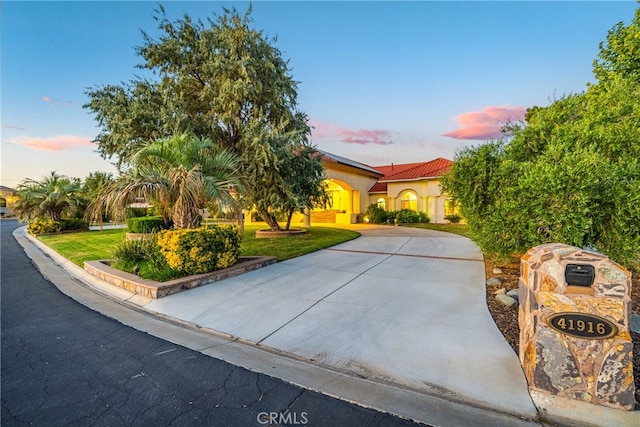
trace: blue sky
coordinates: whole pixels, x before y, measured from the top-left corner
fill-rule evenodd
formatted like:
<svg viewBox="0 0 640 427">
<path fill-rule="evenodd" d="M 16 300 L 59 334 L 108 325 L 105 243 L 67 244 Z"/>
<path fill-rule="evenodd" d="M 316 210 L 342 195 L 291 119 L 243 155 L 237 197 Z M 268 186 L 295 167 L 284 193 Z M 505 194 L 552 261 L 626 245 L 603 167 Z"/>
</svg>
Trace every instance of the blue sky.
<svg viewBox="0 0 640 427">
<path fill-rule="evenodd" d="M 298 107 L 308 115 L 314 128 L 312 141 L 318 148 L 371 165 L 425 161 L 438 157 L 453 158 L 457 150 L 493 138 L 501 120 L 521 118 L 528 106 L 546 105 L 561 95 L 585 90 L 587 83 L 593 81 L 592 64 L 609 29 L 618 22 L 629 23 L 639 3 L 630 0 L 594 2 L 481 2 L 389 2 L 285 2 L 257 1 L 253 3 L 254 26 L 269 36 L 278 36 L 275 44 L 289 61 L 292 76 L 298 81 Z M 25 177 L 38 179 L 54 170 L 66 175 L 83 178 L 93 171 L 116 171 L 109 161 L 101 159 L 91 141 L 99 131 L 92 115 L 81 106 L 86 102 L 85 88 L 128 81 L 142 72 L 134 67 L 141 62 L 133 48 L 142 44 L 141 28 L 152 36 L 158 32 L 153 17 L 156 1 L 92 2 L 32 2 L 4 0 L 1 5 L 1 112 L 2 184 L 15 187 Z M 172 20 L 186 13 L 195 19 L 222 13 L 222 7 L 232 5 L 245 12 L 248 2 L 161 2 Z"/>
</svg>

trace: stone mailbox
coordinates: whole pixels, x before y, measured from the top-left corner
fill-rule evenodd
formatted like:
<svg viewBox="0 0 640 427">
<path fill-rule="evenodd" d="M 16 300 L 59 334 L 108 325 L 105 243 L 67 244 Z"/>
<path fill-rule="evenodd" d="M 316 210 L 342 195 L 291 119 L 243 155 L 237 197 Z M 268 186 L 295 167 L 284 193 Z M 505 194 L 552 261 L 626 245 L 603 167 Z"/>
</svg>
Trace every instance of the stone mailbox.
<svg viewBox="0 0 640 427">
<path fill-rule="evenodd" d="M 533 248 L 522 257 L 519 290 L 520 359 L 531 390 L 619 409 L 633 410 L 635 402 L 632 358 L 633 345 L 629 332 L 631 273 L 603 255 L 562 244 L 548 244 Z"/>
</svg>

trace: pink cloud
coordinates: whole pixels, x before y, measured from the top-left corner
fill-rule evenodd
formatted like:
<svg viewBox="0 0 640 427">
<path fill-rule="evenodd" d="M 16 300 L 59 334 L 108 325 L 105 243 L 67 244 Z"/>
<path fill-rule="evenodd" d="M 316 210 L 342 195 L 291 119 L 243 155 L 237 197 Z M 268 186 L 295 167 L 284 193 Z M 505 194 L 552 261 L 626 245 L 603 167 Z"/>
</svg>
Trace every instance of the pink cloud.
<svg viewBox="0 0 640 427">
<path fill-rule="evenodd" d="M 454 118 L 461 128 L 442 135 L 457 139 L 481 140 L 492 139 L 502 136 L 500 129 L 505 123 L 523 120 L 527 109 L 521 107 L 505 105 L 507 106 L 488 106 L 479 111 L 462 113 Z"/>
<path fill-rule="evenodd" d="M 92 146 L 90 138 L 72 135 L 61 135 L 47 138 L 36 138 L 27 136 L 23 136 L 9 139 L 9 143 L 26 147 L 39 150 L 56 152 L 72 150 L 77 148 L 90 147 Z"/>
<path fill-rule="evenodd" d="M 52 105 L 57 106 L 61 104 L 61 102 L 60 100 L 55 100 L 50 97 L 46 96 L 45 96 L 41 98 L 42 100 L 43 101 L 51 104 Z M 66 101 L 63 103 L 62 104 L 65 106 L 71 106 L 73 103 L 73 101 Z"/>
<path fill-rule="evenodd" d="M 332 138 L 337 139 L 344 143 L 365 145 L 369 144 L 380 145 L 388 145 L 393 144 L 390 132 L 385 130 L 361 129 L 354 130 L 337 125 L 326 123 L 311 121 L 310 125 L 312 128 L 312 136 L 316 138 L 321 138 L 325 139 Z"/>
</svg>

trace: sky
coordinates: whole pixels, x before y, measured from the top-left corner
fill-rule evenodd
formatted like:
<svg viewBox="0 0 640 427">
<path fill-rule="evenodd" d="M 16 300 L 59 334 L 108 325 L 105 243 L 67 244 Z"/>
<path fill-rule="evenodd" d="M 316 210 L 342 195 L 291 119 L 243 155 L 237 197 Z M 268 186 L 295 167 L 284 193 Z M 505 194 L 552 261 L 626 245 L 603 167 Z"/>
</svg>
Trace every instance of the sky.
<svg viewBox="0 0 640 427">
<path fill-rule="evenodd" d="M 320 149 L 373 166 L 427 161 L 440 157 L 453 159 L 458 150 L 498 137 L 501 123 L 522 119 L 528 107 L 548 105 L 563 95 L 585 91 L 587 83 L 595 81 L 591 69 L 608 31 L 618 22 L 629 24 L 639 3 L 628 1 L 570 1 L 566 2 L 498 1 L 416 1 L 338 2 L 316 1 L 253 1 L 253 26 L 264 33 L 289 61 L 290 73 L 298 83 L 298 108 L 308 115 L 313 130 L 310 142 Z M 152 36 L 160 34 L 153 16 L 157 1 L 53 1 L 39 2 L 3 0 L 0 5 L 1 33 L 1 165 L 0 184 L 15 188 L 24 178 L 40 179 L 52 171 L 80 179 L 95 171 L 117 173 L 112 160 L 102 159 L 91 141 L 101 132 L 91 112 L 82 106 L 88 101 L 87 88 L 127 82 L 142 74 L 135 48 L 143 43 L 141 29 Z M 186 14 L 203 20 L 223 13 L 223 7 L 235 6 L 243 14 L 248 2 L 194 1 L 163 1 L 168 16 L 172 21 Z"/>
</svg>

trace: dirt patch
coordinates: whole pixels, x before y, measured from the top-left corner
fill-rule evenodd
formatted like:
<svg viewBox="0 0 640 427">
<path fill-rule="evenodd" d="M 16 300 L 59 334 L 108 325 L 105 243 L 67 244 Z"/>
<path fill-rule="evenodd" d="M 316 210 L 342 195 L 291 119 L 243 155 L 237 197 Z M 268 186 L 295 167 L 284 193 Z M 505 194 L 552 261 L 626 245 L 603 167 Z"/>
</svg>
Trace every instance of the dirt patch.
<svg viewBox="0 0 640 427">
<path fill-rule="evenodd" d="M 495 297 L 495 292 L 502 288 L 507 292 L 512 289 L 518 289 L 518 282 L 520 274 L 520 263 L 499 263 L 489 260 L 485 260 L 485 271 L 487 279 L 495 277 L 502 279 L 502 285 L 486 286 L 486 299 L 489 310 L 497 326 L 513 349 L 515 353 L 519 355 L 519 341 L 518 306 L 508 307 L 498 301 Z M 640 410 L 640 333 L 630 332 L 634 347 L 633 354 L 633 363 L 636 394 L 636 410 Z M 632 275 L 631 306 L 631 312 L 640 315 L 640 271 L 631 270 Z M 499 274 L 494 273 L 494 268 L 500 268 L 503 272 Z"/>
</svg>

